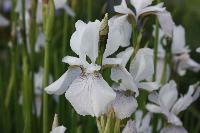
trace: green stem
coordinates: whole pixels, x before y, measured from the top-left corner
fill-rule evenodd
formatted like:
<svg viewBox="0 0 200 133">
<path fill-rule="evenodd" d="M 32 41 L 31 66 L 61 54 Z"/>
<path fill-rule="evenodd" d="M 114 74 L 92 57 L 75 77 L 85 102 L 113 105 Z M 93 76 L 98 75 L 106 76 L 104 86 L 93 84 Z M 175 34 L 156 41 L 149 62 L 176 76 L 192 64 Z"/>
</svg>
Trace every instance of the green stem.
<svg viewBox="0 0 200 133">
<path fill-rule="evenodd" d="M 116 119 L 115 123 L 114 132 L 115 133 L 120 133 L 120 119 Z"/>
<path fill-rule="evenodd" d="M 158 56 L 157 58 L 158 52 L 158 48 L 159 34 L 159 26 L 158 19 L 156 19 L 156 29 L 155 33 L 154 46 L 154 73 L 153 78 L 154 82 L 156 79 L 157 65 Z"/>
<path fill-rule="evenodd" d="M 87 16 L 88 20 L 91 20 L 92 18 L 92 0 L 87 0 Z"/>
</svg>

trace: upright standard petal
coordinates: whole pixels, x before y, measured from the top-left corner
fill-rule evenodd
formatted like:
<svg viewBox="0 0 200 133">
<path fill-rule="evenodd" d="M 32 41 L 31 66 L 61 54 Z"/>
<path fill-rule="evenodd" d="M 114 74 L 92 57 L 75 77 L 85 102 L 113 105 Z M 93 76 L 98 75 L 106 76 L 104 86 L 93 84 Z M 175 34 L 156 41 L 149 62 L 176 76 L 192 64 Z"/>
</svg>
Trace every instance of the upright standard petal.
<svg viewBox="0 0 200 133">
<path fill-rule="evenodd" d="M 129 45 L 130 45 L 130 41 L 132 30 L 131 25 L 128 21 L 128 15 L 124 15 L 119 17 L 114 17 L 109 20 L 109 30 L 107 42 L 106 47 L 104 54 L 104 57 L 107 57 L 113 54 L 113 53 L 117 51 L 120 46 L 125 47 Z"/>
<path fill-rule="evenodd" d="M 121 92 L 117 93 L 117 95 L 114 101 L 112 102 L 112 106 L 114 110 L 115 114 L 118 119 L 124 119 L 130 117 L 132 114 L 136 109 L 138 105 L 137 101 L 136 100 L 133 96 L 126 96 L 122 93 L 124 92 Z"/>
<path fill-rule="evenodd" d="M 9 25 L 9 21 L 4 17 L 0 14 L 0 27 L 4 27 Z"/>
<path fill-rule="evenodd" d="M 176 87 L 176 83 L 174 81 L 170 81 L 169 83 L 164 85 L 161 89 L 159 93 L 159 97 L 161 101 L 161 104 L 169 110 L 170 110 L 172 106 L 173 106 L 177 99 L 178 95 L 177 89 Z"/>
<path fill-rule="evenodd" d="M 49 132 L 52 133 L 64 133 L 66 129 L 64 126 L 59 126 L 53 129 L 51 129 L 53 130 Z"/>
<path fill-rule="evenodd" d="M 64 93 L 69 87 L 74 80 L 78 77 L 79 77 L 81 73 L 81 69 L 78 67 L 69 67 L 69 69 L 57 80 L 51 84 L 47 87 L 46 86 L 45 91 L 49 94 L 53 94 L 60 95 Z"/>
<path fill-rule="evenodd" d="M 117 12 L 121 14 L 129 14 L 135 17 L 135 15 L 132 10 L 127 7 L 127 5 L 126 0 L 122 0 L 121 4 L 117 6 L 114 6 L 115 13 L 116 12 Z"/>
<path fill-rule="evenodd" d="M 72 84 L 66 92 L 65 95 L 66 99 L 70 102 L 78 114 L 83 115 L 89 115 L 98 117 L 103 114 L 107 112 L 107 107 L 109 103 L 115 99 L 116 95 L 114 91 L 112 89 L 102 77 L 99 73 L 95 74 L 89 74 L 78 77 L 74 80 Z"/>
<path fill-rule="evenodd" d="M 153 51 L 151 49 L 147 48 L 143 48 L 139 50 L 136 55 L 134 61 L 133 59 L 130 65 L 130 72 L 134 79 L 138 82 L 143 80 L 147 80 L 151 78 L 154 72 L 153 55 Z"/>
<path fill-rule="evenodd" d="M 184 45 L 186 45 L 185 34 L 185 29 L 180 25 L 178 26 L 174 26 L 173 34 L 172 47 L 172 52 L 173 54 L 177 54 L 184 53 L 189 51 L 187 47 Z"/>
<path fill-rule="evenodd" d="M 144 8 L 150 5 L 151 5 L 153 0 L 130 0 L 131 4 L 135 7 L 136 11 L 136 13 L 137 13 Z"/>
<path fill-rule="evenodd" d="M 161 27 L 163 30 L 166 36 L 171 37 L 172 39 L 173 35 L 173 29 L 175 25 L 172 18 L 171 14 L 167 11 L 163 11 L 165 12 L 160 12 L 156 13 L 157 16 Z"/>
</svg>

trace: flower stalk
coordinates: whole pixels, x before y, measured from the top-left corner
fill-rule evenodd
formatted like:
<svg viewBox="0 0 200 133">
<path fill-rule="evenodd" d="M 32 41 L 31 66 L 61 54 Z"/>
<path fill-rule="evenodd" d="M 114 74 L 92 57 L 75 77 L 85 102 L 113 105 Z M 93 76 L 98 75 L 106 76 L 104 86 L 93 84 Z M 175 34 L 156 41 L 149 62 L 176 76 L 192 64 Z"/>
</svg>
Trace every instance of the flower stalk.
<svg viewBox="0 0 200 133">
<path fill-rule="evenodd" d="M 44 89 L 48 84 L 49 80 L 49 56 L 50 46 L 52 39 L 53 35 L 53 31 L 55 16 L 55 7 L 54 2 L 53 0 L 49 0 L 47 4 L 44 0 L 43 3 L 43 21 L 45 37 L 45 47 L 44 64 L 44 70 L 43 85 Z M 49 125 L 48 120 L 49 117 L 48 112 L 48 95 L 45 93 L 43 93 L 43 133 L 47 133 L 49 129 Z"/>
</svg>

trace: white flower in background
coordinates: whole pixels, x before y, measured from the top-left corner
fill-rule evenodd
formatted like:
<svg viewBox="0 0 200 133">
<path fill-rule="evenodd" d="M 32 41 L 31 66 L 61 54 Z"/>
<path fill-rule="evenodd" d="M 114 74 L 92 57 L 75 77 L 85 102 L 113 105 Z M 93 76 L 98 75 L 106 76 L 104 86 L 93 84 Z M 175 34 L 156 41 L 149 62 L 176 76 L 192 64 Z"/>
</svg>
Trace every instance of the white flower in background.
<svg viewBox="0 0 200 133">
<path fill-rule="evenodd" d="M 66 127 L 62 126 L 58 126 L 58 116 L 56 113 L 54 116 L 54 120 L 52 126 L 52 131 L 49 132 L 52 133 L 64 133 L 66 129 Z"/>
<path fill-rule="evenodd" d="M 160 86 L 158 82 L 152 82 L 152 77 L 154 73 L 153 55 L 153 50 L 148 48 L 140 48 L 136 54 L 135 58 L 131 61 L 130 66 L 130 72 L 134 80 L 134 81 L 138 88 L 140 88 L 146 90 L 150 92 L 154 90 L 157 90 Z"/>
<path fill-rule="evenodd" d="M 174 56 L 173 60 L 174 60 L 176 67 L 175 65 L 178 74 L 183 75 L 185 74 L 187 69 L 189 69 L 195 71 L 195 72 L 200 70 L 200 64 L 199 64 L 192 59 L 191 59 L 189 54 L 190 50 L 189 49 L 186 45 L 185 36 L 185 31 L 183 27 L 181 26 L 176 26 L 178 27 L 174 27 L 173 39 L 172 44 L 172 53 Z"/>
<path fill-rule="evenodd" d="M 188 133 L 186 129 L 180 126 L 169 126 L 165 128 L 164 128 L 159 132 L 161 133 Z"/>
<path fill-rule="evenodd" d="M 96 60 L 98 56 L 99 42 L 99 33 L 101 22 L 97 20 L 94 22 L 90 22 L 87 24 L 79 20 L 75 23 L 76 30 L 73 34 L 71 38 L 70 43 L 71 48 L 80 58 L 69 56 L 63 57 L 63 62 L 68 63 L 70 66 L 68 70 L 56 81 L 45 89 L 49 94 L 55 94 L 60 95 L 66 92 L 65 95 L 76 111 L 78 113 L 81 115 L 91 115 L 97 117 L 107 112 L 107 108 L 109 103 L 115 99 L 116 94 L 108 84 L 103 78 L 99 72 L 99 71 L 103 66 L 108 65 L 112 66 L 114 65 L 118 65 L 121 63 L 121 59 L 115 58 L 108 58 L 104 55 L 102 66 L 96 64 Z M 109 30 L 108 38 L 112 36 Z M 90 61 L 86 60 L 86 55 L 90 60 Z M 116 51 L 112 51 L 113 53 Z M 118 19 L 115 20 L 118 21 Z"/>
<path fill-rule="evenodd" d="M 200 47 L 196 49 L 196 52 L 200 53 Z"/>
<path fill-rule="evenodd" d="M 141 110 L 137 110 L 135 113 L 135 121 L 134 119 L 136 127 L 138 133 L 151 133 L 152 131 L 152 127 L 150 125 L 151 118 L 151 114 L 149 113 L 147 113 L 147 114 L 143 116 L 143 112 Z"/>
<path fill-rule="evenodd" d="M 151 133 L 152 131 L 152 127 L 150 125 L 151 118 L 151 114 L 149 113 L 147 113 L 147 114 L 143 116 L 143 112 L 141 110 L 137 110 L 139 111 L 136 111 L 135 116 L 135 120 L 129 120 L 126 125 L 122 132 L 123 133 Z"/>
<path fill-rule="evenodd" d="M 136 55 L 134 60 L 131 63 L 130 70 L 131 68 L 130 73 L 127 71 L 125 67 L 130 58 L 133 53 L 133 48 L 129 47 L 124 51 L 118 54 L 117 57 L 122 59 L 121 65 L 112 68 L 111 71 L 111 79 L 117 83 L 119 83 L 119 85 L 117 85 L 113 86 L 113 89 L 117 91 L 117 96 L 115 100 L 114 100 L 112 104 L 115 114 L 118 119 L 123 119 L 131 116 L 131 115 L 136 109 L 138 105 L 136 100 L 135 97 L 137 97 L 139 93 L 137 88 L 141 88 L 146 90 L 150 92 L 159 88 L 159 84 L 156 82 L 149 82 L 154 72 L 153 63 L 153 52 L 151 49 L 145 48 L 139 50 Z"/>
<path fill-rule="evenodd" d="M 75 14 L 72 10 L 67 4 L 67 0 L 54 0 L 55 6 L 55 7 L 57 10 L 60 9 L 64 9 L 67 14 L 73 17 L 75 16 Z"/>
<path fill-rule="evenodd" d="M 129 120 L 126 125 L 122 132 L 123 133 L 137 133 L 137 131 L 136 126 L 134 121 L 130 120 Z"/>
<path fill-rule="evenodd" d="M 155 92 L 149 95 L 149 101 L 153 103 L 151 103 L 147 104 L 146 107 L 150 112 L 156 113 L 160 113 L 166 116 L 168 123 L 172 124 L 174 126 L 182 126 L 182 122 L 181 121 L 177 116 L 180 112 L 188 108 L 192 102 L 196 100 L 198 98 L 199 94 L 199 87 L 198 89 L 194 89 L 194 86 L 190 86 L 188 91 L 185 95 L 178 98 L 178 94 L 176 86 L 176 84 L 174 81 L 170 81 L 170 82 L 166 84 L 160 89 L 159 93 Z"/>
<path fill-rule="evenodd" d="M 4 17 L 0 14 L 0 27 L 5 27 L 9 25 L 9 21 Z"/>
<path fill-rule="evenodd" d="M 185 35 L 185 31 L 183 27 L 181 26 L 174 26 L 173 33 L 172 45 L 171 50 L 173 58 L 174 66 L 175 71 L 180 75 L 182 76 L 185 75 L 187 69 L 191 70 L 196 72 L 200 70 L 200 64 L 196 62 L 192 59 L 191 59 L 189 54 L 190 50 L 186 45 Z M 164 33 L 160 28 L 159 32 L 160 36 L 159 34 L 158 54 L 158 58 L 164 61 L 160 61 L 163 65 L 164 63 L 165 52 L 164 49 L 162 47 L 161 40 L 165 40 L 163 39 L 164 35 Z M 157 67 L 159 69 L 158 71 L 157 73 L 159 74 L 158 72 L 161 71 L 160 69 L 161 68 Z M 169 70 L 168 69 L 167 75 L 169 75 Z M 159 79 L 160 76 L 161 78 L 161 75 L 157 77 Z"/>
<path fill-rule="evenodd" d="M 56 128 L 52 129 L 53 130 L 49 132 L 52 133 L 65 133 L 66 128 L 63 126 L 57 126 L 59 127 L 54 127 Z"/>
<path fill-rule="evenodd" d="M 43 32 L 42 31 L 41 29 L 38 34 L 37 39 L 35 45 L 35 50 L 36 52 L 40 52 L 41 48 L 43 48 L 45 43 L 45 36 Z"/>
<path fill-rule="evenodd" d="M 43 91 L 42 84 L 44 72 L 44 69 L 41 67 L 40 67 L 38 72 L 34 74 L 34 86 L 35 102 L 35 107 L 36 115 L 39 117 L 41 114 L 42 100 L 42 96 L 41 98 Z M 49 77 L 49 83 L 52 83 L 53 79 L 51 75 Z M 54 97 L 56 101 L 56 99 L 58 98 Z"/>
<path fill-rule="evenodd" d="M 156 5 L 151 5 L 153 1 L 154 0 L 130 0 L 131 5 L 135 8 L 135 11 L 131 10 L 127 5 L 126 0 L 122 0 L 121 5 L 115 6 L 114 9 L 117 12 L 121 14 L 128 14 L 132 16 L 133 16 L 134 20 L 137 22 L 139 18 L 150 14 L 154 14 L 157 15 L 158 18 L 161 26 L 167 35 L 171 37 L 172 35 L 172 31 L 174 23 L 172 20 L 171 14 L 167 11 L 166 10 L 164 6 L 163 8 L 163 3 L 160 3 Z"/>
</svg>

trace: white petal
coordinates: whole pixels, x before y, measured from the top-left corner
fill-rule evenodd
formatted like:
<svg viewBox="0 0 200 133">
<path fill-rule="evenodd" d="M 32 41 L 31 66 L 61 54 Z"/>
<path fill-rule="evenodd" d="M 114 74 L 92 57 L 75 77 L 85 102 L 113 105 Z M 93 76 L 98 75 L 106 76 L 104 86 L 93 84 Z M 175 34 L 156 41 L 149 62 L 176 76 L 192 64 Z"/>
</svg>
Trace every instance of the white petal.
<svg viewBox="0 0 200 133">
<path fill-rule="evenodd" d="M 128 47 L 125 51 L 120 52 L 117 56 L 117 57 L 122 59 L 122 61 L 121 66 L 125 67 L 130 58 L 133 53 L 133 48 L 132 47 Z"/>
<path fill-rule="evenodd" d="M 186 45 L 185 34 L 185 30 L 181 25 L 179 26 L 174 26 L 173 34 L 172 47 L 172 52 L 173 54 L 177 54 L 181 53 L 188 52 L 188 48 L 184 45 Z"/>
<path fill-rule="evenodd" d="M 59 126 L 55 128 L 49 133 L 64 133 L 66 129 L 64 126 Z"/>
<path fill-rule="evenodd" d="M 91 59 L 92 63 L 95 63 L 96 59 L 98 55 L 98 51 L 99 37 L 99 33 L 101 22 L 97 20 L 94 22 L 89 22 L 86 27 L 83 33 L 83 36 L 79 39 L 81 39 L 82 47 L 81 45 L 81 50 Z"/>
<path fill-rule="evenodd" d="M 45 40 L 45 36 L 43 32 L 40 32 L 38 35 L 35 46 L 35 50 L 36 52 L 40 52 L 40 50 L 43 46 L 44 47 Z"/>
<path fill-rule="evenodd" d="M 47 87 L 46 86 L 45 91 L 49 94 L 53 94 L 60 95 L 64 93 L 75 79 L 76 78 L 81 74 L 81 69 L 78 67 L 69 67 L 69 69 L 57 80 L 51 84 Z"/>
<path fill-rule="evenodd" d="M 156 74 L 156 81 L 160 83 L 162 79 L 164 68 L 165 70 L 164 66 L 165 68 L 164 63 L 165 65 L 164 59 L 158 59 L 157 63 Z M 164 82 L 166 83 L 166 81 L 167 83 L 170 77 L 170 68 L 168 64 L 167 65 L 166 68 L 167 66 L 165 73 L 166 73 L 164 78 L 165 78 Z"/>
<path fill-rule="evenodd" d="M 114 100 L 112 104 L 115 114 L 118 119 L 124 119 L 130 117 L 132 114 L 136 109 L 138 105 L 138 104 L 134 97 L 132 96 L 126 96 L 122 94 L 118 93 L 115 100 Z"/>
<path fill-rule="evenodd" d="M 155 104 L 159 105 L 160 103 L 159 99 L 160 101 L 159 96 L 157 92 L 153 92 L 149 94 L 148 99 L 150 101 Z"/>
<path fill-rule="evenodd" d="M 157 82 L 140 82 L 138 85 L 139 88 L 146 90 L 150 92 L 156 90 L 160 87 L 160 84 Z"/>
<path fill-rule="evenodd" d="M 196 49 L 196 52 L 200 53 L 200 47 Z"/>
<path fill-rule="evenodd" d="M 4 27 L 9 25 L 9 21 L 4 17 L 0 14 L 0 27 Z"/>
<path fill-rule="evenodd" d="M 70 66 L 74 66 L 72 65 L 77 66 L 83 65 L 83 64 L 80 58 L 75 57 L 71 56 L 65 56 L 62 60 L 62 62 L 69 64 Z"/>
<path fill-rule="evenodd" d="M 136 55 L 134 60 L 131 61 L 130 68 L 130 72 L 134 79 L 138 82 L 146 79 L 146 80 L 152 77 L 152 76 L 154 72 L 153 55 L 153 51 L 151 49 L 147 48 L 143 48 L 139 50 Z"/>
<path fill-rule="evenodd" d="M 167 11 L 163 11 L 165 12 L 159 12 L 156 14 L 157 16 L 162 29 L 164 31 L 165 35 L 169 36 L 170 37 L 174 36 L 173 35 L 173 29 L 175 25 L 172 18 L 171 14 Z"/>
<path fill-rule="evenodd" d="M 122 59 L 120 58 L 105 58 L 104 57 L 102 65 L 103 63 L 104 67 L 106 65 L 113 65 L 111 66 L 120 65 L 122 63 Z"/>
<path fill-rule="evenodd" d="M 164 12 L 165 10 L 164 6 L 163 8 L 164 3 L 160 3 L 154 6 L 151 6 L 144 8 L 137 13 L 137 18 L 142 15 L 145 15 L 148 14 L 146 15 L 151 14 L 156 14 L 160 12 Z"/>
<path fill-rule="evenodd" d="M 177 99 L 178 95 L 177 89 L 176 87 L 176 83 L 174 81 L 170 81 L 170 82 L 164 85 L 161 89 L 159 93 L 159 97 L 161 101 L 161 105 L 162 103 L 164 107 L 165 106 L 168 110 L 170 110 L 172 106 L 173 106 Z"/>
<path fill-rule="evenodd" d="M 117 12 L 121 14 L 130 14 L 134 16 L 136 15 L 132 12 L 132 10 L 127 7 L 126 0 L 122 0 L 121 4 L 117 6 L 114 6 L 115 13 L 116 12 Z"/>
<path fill-rule="evenodd" d="M 73 10 L 66 4 L 65 3 L 64 7 L 63 7 L 67 14 L 73 17 L 75 16 L 75 14 Z"/>
<path fill-rule="evenodd" d="M 114 17 L 109 20 L 109 30 L 107 42 L 106 47 L 104 54 L 104 57 L 107 57 L 113 54 L 113 53 L 117 51 L 120 46 L 125 47 L 129 45 L 130 45 L 130 41 L 132 30 L 131 25 L 128 21 L 127 16 L 128 18 L 128 15 L 124 15 L 119 17 Z"/>
<path fill-rule="evenodd" d="M 131 4 L 135 7 L 137 13 L 142 9 L 150 5 L 151 5 L 153 0 L 130 0 Z"/>
<path fill-rule="evenodd" d="M 151 114 L 149 113 L 147 113 L 144 117 L 141 124 L 140 131 L 141 132 L 147 133 L 151 133 L 151 129 L 152 131 L 150 124 L 151 118 Z"/>
<path fill-rule="evenodd" d="M 156 113 L 161 113 L 162 111 L 162 109 L 158 106 L 154 104 L 148 104 L 147 103 L 146 108 L 149 112 Z"/>
<path fill-rule="evenodd" d="M 126 125 L 122 132 L 123 133 L 137 133 L 137 128 L 136 130 L 135 122 L 131 120 L 129 120 Z"/>
<path fill-rule="evenodd" d="M 89 115 L 98 117 L 103 114 L 107 112 L 107 107 L 109 103 L 115 99 L 116 95 L 114 91 L 112 89 L 102 77 L 99 73 L 98 75 L 89 74 L 88 75 L 76 78 L 73 82 L 72 84 L 66 92 L 65 95 L 66 99 L 70 102 L 78 114 L 83 115 Z"/>
<path fill-rule="evenodd" d="M 186 129 L 184 127 L 180 126 L 168 126 L 170 127 L 166 127 L 162 129 L 160 133 L 188 133 Z"/>
<path fill-rule="evenodd" d="M 170 123 L 177 126 L 182 126 L 182 122 L 181 121 L 175 114 L 171 113 L 164 113 L 166 112 L 162 113 L 165 114 L 168 120 L 168 123 Z"/>
<path fill-rule="evenodd" d="M 58 9 L 63 8 L 66 3 L 66 0 L 54 0 L 55 8 Z"/>
<path fill-rule="evenodd" d="M 193 101 L 193 97 L 192 96 L 194 92 L 194 88 L 195 87 L 191 86 L 190 87 L 187 94 L 184 96 L 178 99 L 178 100 L 174 105 L 172 109 L 172 112 L 177 115 L 178 114 L 182 111 L 187 109 Z"/>
<path fill-rule="evenodd" d="M 111 79 L 116 82 L 118 83 L 121 80 L 120 86 L 124 86 L 119 88 L 123 89 L 124 91 L 127 90 L 131 90 L 136 93 L 136 97 L 137 97 L 139 93 L 138 90 L 137 86 L 134 82 L 133 78 L 130 74 L 126 69 L 127 68 L 122 67 L 118 66 L 120 67 L 113 67 L 111 70 Z"/>
<path fill-rule="evenodd" d="M 87 24 L 80 20 L 78 20 L 75 24 L 76 30 L 72 35 L 70 41 L 70 46 L 73 51 L 78 55 L 79 55 L 83 54 L 81 50 L 81 47 L 83 47 L 82 44 L 83 46 L 82 41 L 82 39 L 84 32 L 85 29 Z"/>
</svg>

